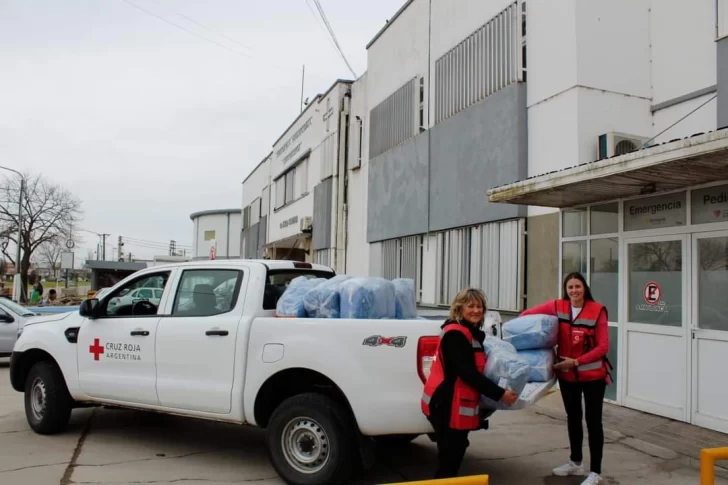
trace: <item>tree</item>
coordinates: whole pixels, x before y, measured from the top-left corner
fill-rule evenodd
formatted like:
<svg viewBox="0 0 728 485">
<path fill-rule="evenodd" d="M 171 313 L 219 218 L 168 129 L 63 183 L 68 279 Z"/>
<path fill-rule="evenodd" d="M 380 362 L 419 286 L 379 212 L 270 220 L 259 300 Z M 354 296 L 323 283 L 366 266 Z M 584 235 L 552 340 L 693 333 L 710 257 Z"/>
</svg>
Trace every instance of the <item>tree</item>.
<svg viewBox="0 0 728 485">
<path fill-rule="evenodd" d="M 64 248 L 60 239 L 57 237 L 44 243 L 40 246 L 38 251 L 40 258 L 40 262 L 47 266 L 51 270 L 52 278 L 55 280 L 58 276 L 58 271 L 60 268 L 60 258 Z"/>
<path fill-rule="evenodd" d="M 11 202 L 19 200 L 20 182 L 16 177 L 7 177 L 0 187 L 1 198 L 0 209 L 0 231 L 8 240 L 20 245 L 22 254 L 20 264 L 21 282 L 21 302 L 27 301 L 28 274 L 33 254 L 45 244 L 54 241 L 64 241 L 72 237 L 71 229 L 81 218 L 81 202 L 69 191 L 44 179 L 40 174 L 32 176 L 24 174 L 24 188 L 22 214 L 22 223 L 20 231 L 20 242 L 17 241 L 18 223 L 17 205 Z M 5 257 L 16 264 L 15 255 L 9 253 L 5 244 L 0 246 Z"/>
</svg>

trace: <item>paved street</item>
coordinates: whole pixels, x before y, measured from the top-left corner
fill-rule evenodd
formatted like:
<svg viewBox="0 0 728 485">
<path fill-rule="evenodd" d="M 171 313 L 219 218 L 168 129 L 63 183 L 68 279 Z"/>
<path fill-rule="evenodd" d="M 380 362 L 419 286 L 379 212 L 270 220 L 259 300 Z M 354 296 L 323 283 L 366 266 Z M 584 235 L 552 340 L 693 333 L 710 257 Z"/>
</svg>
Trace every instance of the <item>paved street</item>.
<svg viewBox="0 0 728 485">
<path fill-rule="evenodd" d="M 264 435 L 260 430 L 140 412 L 103 409 L 75 410 L 69 431 L 59 436 L 39 436 L 29 430 L 24 417 L 22 396 L 10 388 L 6 359 L 0 361 L 0 481 L 3 485 L 130 484 L 169 484 L 182 482 L 197 485 L 252 483 L 263 485 L 281 484 L 268 461 L 264 447 Z M 558 394 L 554 394 L 534 411 L 501 413 L 493 420 L 491 430 L 474 434 L 462 473 L 472 474 L 489 473 L 492 485 L 571 485 L 580 483 L 579 479 L 550 477 L 551 467 L 562 462 L 568 453 L 566 431 Z M 610 406 L 604 420 L 614 424 L 607 432 L 604 469 L 607 485 L 648 484 L 695 485 L 699 483 L 697 464 L 690 456 L 694 452 L 687 448 L 677 452 L 615 430 L 622 423 L 631 427 L 630 418 L 645 422 L 640 413 Z M 430 478 L 435 457 L 435 446 L 426 438 L 421 438 L 409 446 L 396 450 L 380 450 L 376 467 L 361 477 L 357 484 L 379 484 Z M 687 427 L 708 442 L 719 441 L 724 435 Z M 651 417 L 655 426 L 670 425 L 669 421 Z M 717 484 L 727 485 L 728 481 L 718 477 Z M 687 434 L 685 441 L 695 439 Z"/>
</svg>

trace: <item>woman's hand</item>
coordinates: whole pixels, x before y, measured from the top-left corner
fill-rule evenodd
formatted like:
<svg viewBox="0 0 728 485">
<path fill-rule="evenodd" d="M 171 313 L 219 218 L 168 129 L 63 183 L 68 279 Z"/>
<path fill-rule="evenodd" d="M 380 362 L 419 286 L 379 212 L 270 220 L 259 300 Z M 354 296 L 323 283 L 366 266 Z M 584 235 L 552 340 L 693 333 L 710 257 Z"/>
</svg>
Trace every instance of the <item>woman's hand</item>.
<svg viewBox="0 0 728 485">
<path fill-rule="evenodd" d="M 514 392 L 511 390 L 506 390 L 501 399 L 503 403 L 510 406 L 511 405 L 517 401 L 518 395 Z"/>
<path fill-rule="evenodd" d="M 554 365 L 553 368 L 557 370 L 567 370 L 575 367 L 579 364 L 577 360 L 572 358 L 564 357 L 562 361 Z"/>
</svg>

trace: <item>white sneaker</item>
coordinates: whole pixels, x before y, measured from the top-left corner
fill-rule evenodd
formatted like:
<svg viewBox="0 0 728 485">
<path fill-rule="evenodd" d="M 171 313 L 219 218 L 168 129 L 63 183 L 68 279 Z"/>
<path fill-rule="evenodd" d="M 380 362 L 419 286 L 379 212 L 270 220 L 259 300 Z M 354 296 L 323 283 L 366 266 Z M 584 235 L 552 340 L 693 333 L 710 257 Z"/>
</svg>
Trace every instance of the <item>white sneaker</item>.
<svg viewBox="0 0 728 485">
<path fill-rule="evenodd" d="M 602 482 L 602 478 L 597 473 L 591 472 L 588 476 L 581 484 L 582 485 L 597 485 L 601 483 Z"/>
<path fill-rule="evenodd" d="M 576 465 L 571 459 L 568 463 L 554 469 L 553 470 L 553 474 L 557 476 L 585 475 L 584 474 L 583 462 L 581 465 Z"/>
</svg>

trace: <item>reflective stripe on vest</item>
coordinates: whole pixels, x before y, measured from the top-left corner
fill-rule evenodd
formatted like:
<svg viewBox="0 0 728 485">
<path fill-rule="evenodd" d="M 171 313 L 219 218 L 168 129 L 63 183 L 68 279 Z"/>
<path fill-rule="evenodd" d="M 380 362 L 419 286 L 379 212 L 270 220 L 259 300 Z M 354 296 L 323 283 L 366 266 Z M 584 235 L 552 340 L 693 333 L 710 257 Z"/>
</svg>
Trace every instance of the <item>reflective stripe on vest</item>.
<svg viewBox="0 0 728 485">
<path fill-rule="evenodd" d="M 483 348 L 482 346 L 477 340 L 473 339 L 472 338 L 471 343 L 472 347 L 477 349 L 481 349 Z M 445 333 L 444 331 L 440 331 L 442 332 L 439 334 L 441 340 Z"/>
<path fill-rule="evenodd" d="M 423 401 L 428 405 L 430 404 L 431 398 L 430 396 L 423 392 L 422 398 L 422 402 Z"/>
<path fill-rule="evenodd" d="M 472 417 L 478 415 L 478 407 L 460 407 L 459 410 L 459 414 L 462 416 Z"/>
<path fill-rule="evenodd" d="M 597 361 L 588 364 L 580 365 L 576 368 L 580 371 L 587 371 L 600 369 L 602 367 L 603 363 L 602 361 Z"/>
<path fill-rule="evenodd" d="M 562 312 L 557 312 L 557 315 L 558 319 L 568 321 L 570 322 L 571 320 L 570 315 Z"/>
</svg>

